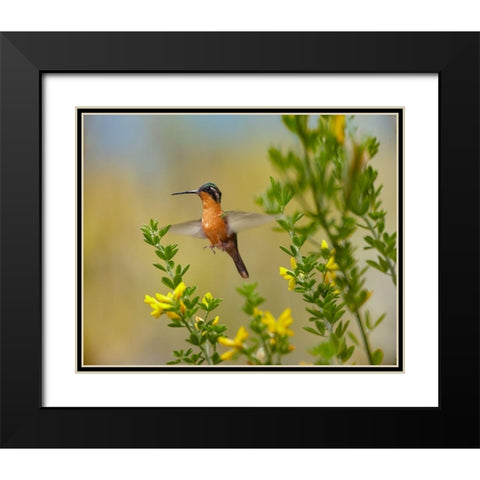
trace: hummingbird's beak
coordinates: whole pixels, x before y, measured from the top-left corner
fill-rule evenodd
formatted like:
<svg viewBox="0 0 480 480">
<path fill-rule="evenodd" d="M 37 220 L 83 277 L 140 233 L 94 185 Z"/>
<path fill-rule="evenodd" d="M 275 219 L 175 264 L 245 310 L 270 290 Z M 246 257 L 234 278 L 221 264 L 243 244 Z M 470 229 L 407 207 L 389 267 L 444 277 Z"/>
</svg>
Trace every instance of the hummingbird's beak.
<svg viewBox="0 0 480 480">
<path fill-rule="evenodd" d="M 198 194 L 198 190 L 189 190 L 191 191 L 187 191 L 172 193 L 171 195 L 189 194 Z"/>
</svg>

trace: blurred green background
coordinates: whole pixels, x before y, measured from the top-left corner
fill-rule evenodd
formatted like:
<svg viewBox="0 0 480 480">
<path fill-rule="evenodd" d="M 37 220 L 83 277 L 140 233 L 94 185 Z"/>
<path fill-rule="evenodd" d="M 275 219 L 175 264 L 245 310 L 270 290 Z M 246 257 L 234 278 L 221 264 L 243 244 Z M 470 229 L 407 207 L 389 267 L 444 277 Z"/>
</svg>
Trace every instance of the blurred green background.
<svg viewBox="0 0 480 480">
<path fill-rule="evenodd" d="M 273 146 L 285 151 L 293 147 L 300 152 L 300 144 L 283 124 L 280 115 L 260 114 L 227 115 L 223 114 L 129 114 L 85 114 L 84 122 L 84 365 L 161 365 L 172 359 L 172 350 L 186 347 L 184 330 L 168 328 L 165 315 L 157 319 L 150 316 L 150 307 L 143 302 L 145 294 L 166 293 L 167 289 L 160 281 L 160 272 L 151 265 L 157 260 L 153 249 L 144 243 L 139 228 L 151 218 L 158 219 L 161 226 L 201 218 L 201 203 L 197 196 L 170 196 L 174 192 L 196 188 L 206 182 L 214 182 L 221 189 L 223 210 L 260 211 L 253 198 L 268 187 L 269 175 L 276 176 L 268 160 L 268 149 Z M 289 365 L 313 361 L 307 351 L 320 339 L 302 330 L 309 321 L 299 294 L 287 291 L 287 282 L 279 276 L 279 265 L 289 267 L 289 259 L 278 247 L 289 243 L 286 234 L 273 232 L 274 223 L 239 233 L 239 250 L 250 274 L 250 281 L 259 282 L 258 292 L 267 299 L 262 310 L 270 310 L 276 318 L 287 306 L 292 308 L 295 351 L 287 357 Z M 183 265 L 192 264 L 185 278 L 186 285 L 198 285 L 200 296 L 208 291 L 224 300 L 217 311 L 230 336 L 234 336 L 239 326 L 248 324 L 248 317 L 240 310 L 243 302 L 236 289 L 243 281 L 229 256 L 221 251 L 214 254 L 204 247 L 208 241 L 168 233 L 163 243 L 178 243 L 181 248 L 175 260 Z M 384 183 L 383 204 L 388 213 L 386 227 L 389 232 L 396 231 L 396 116 L 361 114 L 353 118 L 359 134 L 373 134 L 380 142 L 379 154 L 370 162 L 379 172 L 378 183 Z M 366 287 L 375 291 L 367 305 L 374 316 L 387 312 L 387 317 L 371 337 L 371 346 L 384 349 L 384 365 L 396 362 L 396 292 L 390 278 L 370 268 Z M 366 356 L 358 348 L 350 362 L 366 364 Z M 359 249 L 357 253 L 363 258 L 369 258 L 369 253 Z"/>
</svg>

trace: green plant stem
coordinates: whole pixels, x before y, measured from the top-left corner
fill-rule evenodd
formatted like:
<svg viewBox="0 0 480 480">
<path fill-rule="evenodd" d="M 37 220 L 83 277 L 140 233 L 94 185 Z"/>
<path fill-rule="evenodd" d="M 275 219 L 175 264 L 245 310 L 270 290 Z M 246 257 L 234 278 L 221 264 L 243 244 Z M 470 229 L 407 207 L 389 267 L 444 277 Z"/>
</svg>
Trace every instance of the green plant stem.
<svg viewBox="0 0 480 480">
<path fill-rule="evenodd" d="M 385 255 L 382 254 L 382 255 L 388 266 L 392 280 L 395 286 L 396 286 L 397 282 L 396 281 L 396 274 L 395 269 L 391 262 L 389 257 Z M 382 241 L 376 230 L 370 222 L 368 218 L 367 217 L 363 217 L 363 219 L 367 225 L 368 229 L 372 234 L 377 242 L 381 242 Z"/>
<path fill-rule="evenodd" d="M 325 325 L 328 330 L 330 334 L 333 333 L 333 326 L 327 321 L 325 321 Z M 306 289 L 308 294 L 312 297 L 314 296 L 314 292 L 312 288 L 311 287 Z M 289 230 L 289 234 L 292 240 L 294 234 L 295 234 L 294 230 Z M 297 263 L 301 261 L 301 257 L 300 253 L 299 253 L 296 259 Z M 335 355 L 335 358 L 338 366 L 339 362 L 338 355 Z M 307 283 L 310 279 L 310 277 L 304 279 Z M 315 303 L 309 302 L 312 305 L 318 306 Z M 320 247 L 320 243 L 319 245 L 316 241 L 318 247 Z M 327 336 L 321 335 L 325 338 Z"/>
<path fill-rule="evenodd" d="M 183 318 L 183 321 L 186 327 L 190 334 L 194 334 L 197 338 L 199 343 L 199 347 L 205 359 L 209 365 L 213 365 L 212 361 L 209 354 L 208 345 L 204 347 L 201 343 L 201 336 L 195 327 L 195 326 L 191 327 L 186 319 Z M 175 276 L 167 260 L 165 263 L 166 265 L 167 273 L 173 281 Z M 208 344 L 208 340 L 204 343 Z"/>
<path fill-rule="evenodd" d="M 204 356 L 206 355 L 207 364 L 212 365 L 212 363 L 210 357 L 208 342 L 208 339 L 205 343 L 205 351 Z"/>
<path fill-rule="evenodd" d="M 278 351 L 278 356 L 277 360 L 276 365 L 281 365 L 281 360 L 282 354 L 279 352 Z"/>
<path fill-rule="evenodd" d="M 370 365 L 374 364 L 373 363 L 373 359 L 372 355 L 371 350 L 366 332 L 358 310 L 355 312 L 355 316 L 361 332 L 362 336 L 362 340 L 363 340 L 366 351 Z"/>
<path fill-rule="evenodd" d="M 311 166 L 311 162 L 307 147 L 304 139 L 301 138 L 304 151 L 305 166 L 309 180 L 309 183 L 312 189 L 314 203 L 318 214 L 321 210 L 321 207 L 319 199 L 320 198 L 318 194 L 317 187 L 317 183 Z"/>
<path fill-rule="evenodd" d="M 272 354 L 271 351 L 266 342 L 263 335 L 261 334 L 260 333 L 260 337 L 262 344 L 267 356 L 267 364 L 271 364 L 272 362 L 272 357 L 271 359 Z"/>
<path fill-rule="evenodd" d="M 198 347 L 199 347 L 205 359 L 209 365 L 213 365 L 208 350 L 208 344 L 206 348 L 201 344 L 200 345 L 201 340 L 201 336 L 194 326 L 192 328 L 189 324 L 188 321 L 184 319 L 184 323 L 190 334 L 194 334 L 197 338 L 199 343 Z"/>
<path fill-rule="evenodd" d="M 369 363 L 372 365 L 373 361 L 371 350 L 366 332 L 364 328 L 363 322 L 359 311 L 356 309 L 352 312 L 356 319 L 360 329 L 365 349 L 367 353 Z M 323 215 L 319 212 L 318 216 L 320 223 L 324 229 L 327 234 L 328 238 L 334 249 L 339 248 L 335 240 L 334 242 L 333 236 L 327 223 Z M 345 271 L 340 266 L 340 270 L 344 276 L 347 288 L 351 291 L 351 285 L 347 275 Z"/>
</svg>

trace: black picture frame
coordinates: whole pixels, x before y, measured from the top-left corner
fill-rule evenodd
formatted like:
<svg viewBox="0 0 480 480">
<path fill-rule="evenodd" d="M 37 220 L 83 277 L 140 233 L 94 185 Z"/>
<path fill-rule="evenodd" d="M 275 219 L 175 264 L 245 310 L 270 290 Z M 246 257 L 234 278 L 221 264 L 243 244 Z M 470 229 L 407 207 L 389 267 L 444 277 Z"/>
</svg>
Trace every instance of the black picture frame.
<svg viewBox="0 0 480 480">
<path fill-rule="evenodd" d="M 84 161 L 78 160 L 76 165 L 77 189 L 77 223 L 76 227 L 77 247 L 76 295 L 77 301 L 76 328 L 76 372 L 163 372 L 194 372 L 270 372 L 339 372 L 339 365 L 298 365 L 288 363 L 281 365 L 224 365 L 218 366 L 181 364 L 174 367 L 170 365 L 108 365 L 84 364 L 85 344 L 84 338 L 85 320 L 83 316 L 83 307 L 85 300 L 82 263 L 84 250 L 83 243 L 84 219 L 83 209 L 84 201 Z M 172 114 L 176 115 L 195 114 L 226 114 L 231 115 L 242 114 L 268 114 L 281 115 L 286 114 L 325 115 L 338 113 L 338 108 L 200 108 L 85 108 L 77 107 L 76 112 L 77 144 L 76 142 L 77 159 L 81 159 L 85 135 L 83 116 L 88 115 L 155 114 Z M 397 253 L 396 268 L 398 277 L 396 289 L 397 303 L 396 346 L 395 363 L 378 365 L 360 364 L 351 365 L 345 364 L 341 366 L 341 372 L 404 372 L 404 364 L 403 285 L 403 222 L 399 222 L 397 230 Z M 396 167 L 397 217 L 403 219 L 403 180 L 404 108 L 383 107 L 385 108 L 342 108 L 341 112 L 347 115 L 362 115 L 391 114 L 397 117 L 397 137 L 396 154 L 398 159 Z"/>
<path fill-rule="evenodd" d="M 480 33 L 284 33 L 203 32 L 193 33 L 33 33 L 7 32 L 0 35 L 1 61 L 1 116 L 1 446 L 11 448 L 45 447 L 236 448 L 340 448 L 418 448 L 479 448 L 479 391 L 478 218 L 480 63 Z M 412 74 L 435 73 L 439 74 L 439 407 L 399 408 L 299 408 L 295 407 L 247 408 L 45 408 L 42 402 L 42 75 L 49 73 L 80 73 L 174 72 L 179 73 L 407 73 Z M 228 436 L 218 428 L 220 418 L 223 424 L 236 426 Z M 201 435 L 185 434 L 201 430 Z"/>
</svg>

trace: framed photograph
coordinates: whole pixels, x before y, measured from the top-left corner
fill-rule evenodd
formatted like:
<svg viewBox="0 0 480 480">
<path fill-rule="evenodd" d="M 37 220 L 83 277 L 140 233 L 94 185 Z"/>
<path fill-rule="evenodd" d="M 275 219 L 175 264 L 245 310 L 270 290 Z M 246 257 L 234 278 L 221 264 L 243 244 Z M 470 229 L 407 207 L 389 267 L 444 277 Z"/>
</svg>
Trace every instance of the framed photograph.
<svg viewBox="0 0 480 480">
<path fill-rule="evenodd" d="M 403 371 L 403 237 L 401 216 L 403 201 L 403 109 L 252 109 L 199 109 L 77 108 L 77 168 L 77 254 L 77 371 Z M 148 282 L 128 280 L 149 276 L 156 292 L 149 292 Z M 121 296 L 122 302 L 108 302 L 109 313 L 105 315 L 105 297 L 111 298 Z M 202 202 L 181 199 L 177 194 L 195 194 Z M 179 192 L 183 185 L 196 185 L 195 189 Z M 238 205 L 239 210 L 224 208 L 228 203 Z M 211 255 L 216 251 L 228 253 L 225 257 Z M 199 238 L 207 241 L 201 252 Z M 297 149 L 305 139 L 309 147 Z M 345 211 L 336 223 L 330 220 Z"/>
<path fill-rule="evenodd" d="M 1 35 L 2 241 L 2 424 L 1 439 L 3 447 L 199 447 L 190 431 L 201 431 L 203 447 L 479 447 L 478 253 L 479 33 L 14 33 Z M 241 424 L 227 442 L 214 423 L 226 427 Z M 288 435 L 278 435 L 278 417 L 289 423 Z"/>
</svg>

